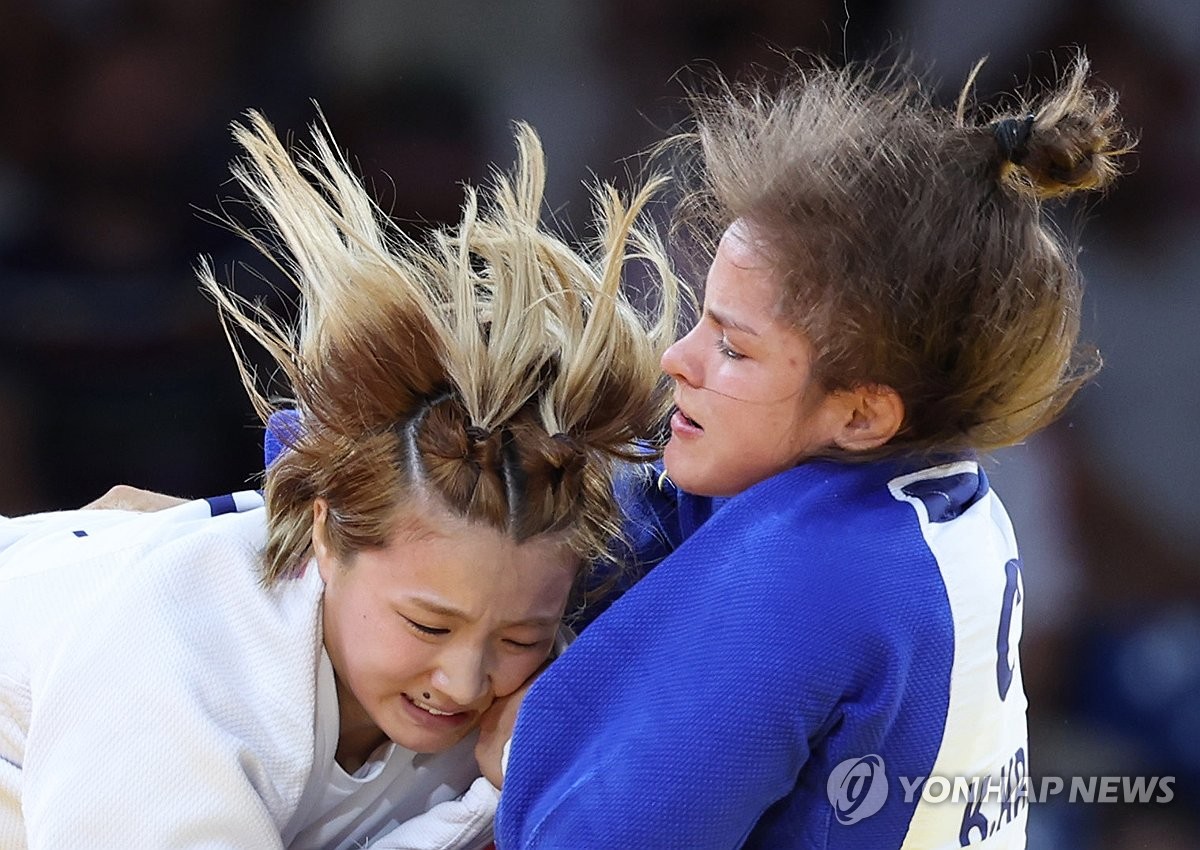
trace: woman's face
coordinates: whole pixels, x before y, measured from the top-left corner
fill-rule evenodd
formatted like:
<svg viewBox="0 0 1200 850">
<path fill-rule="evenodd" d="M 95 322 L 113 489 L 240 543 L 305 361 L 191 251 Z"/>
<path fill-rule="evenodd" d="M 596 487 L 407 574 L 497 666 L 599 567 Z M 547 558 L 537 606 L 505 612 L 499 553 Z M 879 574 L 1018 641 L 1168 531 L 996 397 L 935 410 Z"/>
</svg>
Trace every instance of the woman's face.
<svg viewBox="0 0 1200 850">
<path fill-rule="evenodd" d="M 386 547 L 360 551 L 344 562 L 334 555 L 325 539 L 326 504 L 319 499 L 315 508 L 314 551 L 325 586 L 323 606 L 325 646 L 337 678 L 343 738 L 382 735 L 417 753 L 446 750 L 465 736 L 495 699 L 513 693 L 546 659 L 552 647 L 579 562 L 561 542 L 537 538 L 519 545 L 497 531 L 438 511 L 424 510 L 400 524 Z"/>
<path fill-rule="evenodd" d="M 811 365 L 813 354 L 810 342 L 778 315 L 779 290 L 772 270 L 743 222 L 735 222 L 723 235 L 707 278 L 703 311 L 696 325 L 662 355 L 662 368 L 675 382 L 676 410 L 671 419 L 671 436 L 663 459 L 671 480 L 685 491 L 701 495 L 730 496 L 791 466 L 832 443 L 845 418 L 844 406 L 814 380 Z"/>
</svg>

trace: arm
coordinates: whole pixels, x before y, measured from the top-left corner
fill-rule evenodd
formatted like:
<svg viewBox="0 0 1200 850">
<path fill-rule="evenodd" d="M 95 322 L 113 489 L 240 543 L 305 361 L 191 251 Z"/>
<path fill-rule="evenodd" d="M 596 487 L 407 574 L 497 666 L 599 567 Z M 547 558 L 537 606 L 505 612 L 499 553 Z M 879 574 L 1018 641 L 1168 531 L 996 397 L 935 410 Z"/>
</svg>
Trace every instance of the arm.
<svg viewBox="0 0 1200 850">
<path fill-rule="evenodd" d="M 254 784 L 252 773 L 262 769 L 255 764 L 248 773 L 239 753 L 216 730 L 193 723 L 194 718 L 176 717 L 177 734 L 149 736 L 132 725 L 124 682 L 109 682 L 101 695 L 76 695 L 56 687 L 45 695 L 51 701 L 75 698 L 82 711 L 60 710 L 44 714 L 30 738 L 26 756 L 22 794 L 29 850 L 75 846 L 83 835 L 91 848 L 167 847 L 190 848 L 224 847 L 250 850 L 283 848 L 279 832 Z M 126 723 L 107 722 L 119 716 Z"/>
<path fill-rule="evenodd" d="M 145 559 L 179 558 L 183 581 L 146 583 L 131 589 L 123 585 L 98 597 L 92 609 L 64 627 L 65 636 L 39 666 L 30 684 L 34 702 L 24 756 L 22 798 L 29 850 L 76 846 L 83 835 L 92 848 L 167 847 L 282 848 L 279 827 L 293 807 L 311 767 L 311 713 L 304 717 L 304 683 L 296 685 L 286 671 L 309 653 L 254 646 L 252 638 L 275 646 L 279 631 L 291 631 L 295 645 L 296 623 L 263 622 L 235 605 L 256 587 L 247 554 L 234 544 L 206 549 L 205 557 L 225 566 L 219 571 L 181 560 L 186 554 L 170 544 Z M 265 683 L 257 684 L 257 703 L 247 694 L 254 671 L 267 672 L 273 695 L 265 696 Z M 220 572 L 229 587 L 206 593 Z M 107 561 L 96 570 L 111 576 L 130 572 L 110 569 Z M 239 628 L 255 634 L 234 635 Z M 227 663 L 231 652 L 239 663 Z"/>
<path fill-rule="evenodd" d="M 806 708 L 796 708 L 795 678 L 787 669 L 803 660 L 763 652 L 772 639 L 754 625 L 758 616 L 770 623 L 782 606 L 756 594 L 737 600 L 717 581 L 708 592 L 698 586 L 693 565 L 675 558 L 663 563 L 586 630 L 577 641 L 534 685 L 519 715 L 497 823 L 498 846 L 506 850 L 573 847 L 633 847 L 670 846 L 739 847 L 764 811 L 792 789 L 808 753 L 808 733 L 817 727 L 826 695 L 813 688 Z"/>
<path fill-rule="evenodd" d="M 836 817 L 827 783 L 839 765 L 877 753 L 888 763 L 889 776 L 931 776 L 947 727 L 956 634 L 942 567 L 950 564 L 933 557 L 917 515 L 882 486 L 894 477 L 894 468 L 814 463 L 758 485 L 728 503 L 582 634 L 531 688 L 519 714 L 495 829 L 500 850 L 557 850 L 566 847 L 900 847 L 918 804 L 901 794 L 888 795 L 882 809 L 852 827 Z M 979 545 L 965 545 L 962 534 L 952 542 L 973 583 Z M 981 503 L 982 525 L 959 526 L 968 541 L 987 531 L 991 506 Z M 955 816 L 945 834 L 956 847 L 961 834 Z M 985 652 L 984 681 L 995 676 L 995 659 Z M 967 706 L 981 688 L 966 688 Z"/>
<path fill-rule="evenodd" d="M 256 783 L 262 780 L 263 766 L 216 724 L 172 682 L 156 677 L 152 686 L 133 671 L 145 669 L 140 665 L 114 664 L 111 658 L 76 657 L 67 659 L 48 681 L 38 701 L 43 707 L 31 725 L 24 768 L 23 799 L 29 850 L 71 847 L 84 835 L 90 848 L 170 847 L 282 848 L 281 837 Z"/>
<path fill-rule="evenodd" d="M 117 484 L 100 497 L 85 505 L 84 509 L 119 510 L 141 512 L 153 512 L 185 503 L 187 499 L 167 495 L 122 484 Z"/>
<path fill-rule="evenodd" d="M 743 501 L 726 505 L 596 621 L 531 688 L 519 715 L 495 829 L 500 850 L 547 850 L 568 847 L 742 847 L 764 819 L 786 807 L 790 825 L 823 823 L 830 815 L 822 781 L 806 769 L 832 728 L 837 730 L 846 701 L 895 692 L 890 677 L 903 675 L 878 647 L 876 630 L 863 628 L 860 587 L 831 579 L 842 560 L 843 536 L 839 525 L 816 541 L 805 540 L 782 509 L 790 499 L 765 504 Z M 877 712 L 864 705 L 871 728 L 861 740 L 866 752 L 892 718 L 884 703 Z M 792 817 L 797 805 L 815 807 L 810 817 Z"/>
<path fill-rule="evenodd" d="M 368 845 L 373 850 L 470 850 L 487 845 L 491 838 L 491 825 L 500 794 L 486 778 L 479 777 L 461 798 L 441 803 L 421 815 L 407 821 Z"/>
<path fill-rule="evenodd" d="M 612 561 L 595 563 L 587 587 L 588 600 L 585 608 L 571 619 L 571 627 L 580 632 L 640 579 L 678 547 L 692 529 L 687 523 L 691 513 L 685 508 L 681 513 L 681 504 L 685 496 L 664 476 L 661 462 L 627 463 L 618 469 L 614 482 L 614 494 L 621 512 L 621 538 L 612 542 Z"/>
</svg>

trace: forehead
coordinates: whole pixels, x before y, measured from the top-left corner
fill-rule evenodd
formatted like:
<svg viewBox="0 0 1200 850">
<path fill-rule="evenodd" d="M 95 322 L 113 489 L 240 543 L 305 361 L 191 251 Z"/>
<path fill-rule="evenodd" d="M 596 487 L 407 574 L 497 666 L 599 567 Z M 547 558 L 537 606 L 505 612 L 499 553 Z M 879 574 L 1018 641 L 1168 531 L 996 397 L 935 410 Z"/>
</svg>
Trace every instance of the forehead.
<svg viewBox="0 0 1200 850">
<path fill-rule="evenodd" d="M 706 282 L 705 293 L 705 305 L 743 321 L 773 321 L 777 316 L 782 291 L 776 279 L 776 269 L 767 256 L 762 242 L 755 239 L 749 226 L 738 220 L 726 229 L 720 241 Z"/>
<path fill-rule="evenodd" d="M 418 597 L 434 599 L 473 618 L 506 621 L 559 615 L 580 564 L 577 557 L 561 539 L 544 536 L 520 543 L 487 526 L 452 517 L 423 515 L 417 520 L 410 516 L 401 519 L 387 546 L 357 553 L 354 570 L 366 567 L 377 590 L 391 599 Z"/>
<path fill-rule="evenodd" d="M 729 225 L 723 233 L 718 246 L 718 256 L 722 256 L 729 263 L 738 268 L 749 270 L 769 271 L 771 267 L 766 251 L 766 244 L 756 237 L 751 226 L 744 219 L 738 219 Z"/>
</svg>

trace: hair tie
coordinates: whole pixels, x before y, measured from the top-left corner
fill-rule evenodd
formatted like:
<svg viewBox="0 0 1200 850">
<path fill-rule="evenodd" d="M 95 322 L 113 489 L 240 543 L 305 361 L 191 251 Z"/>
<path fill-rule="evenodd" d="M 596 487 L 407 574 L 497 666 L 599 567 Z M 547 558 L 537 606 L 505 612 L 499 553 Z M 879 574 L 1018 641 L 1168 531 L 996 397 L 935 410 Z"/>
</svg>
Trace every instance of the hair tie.
<svg viewBox="0 0 1200 850">
<path fill-rule="evenodd" d="M 484 428 L 474 425 L 467 425 L 464 430 L 471 444 L 478 444 L 486 441 L 492 436 L 492 432 Z"/>
<path fill-rule="evenodd" d="M 579 469 L 586 463 L 588 455 L 583 446 L 575 439 L 563 431 L 549 436 L 551 440 L 562 448 L 557 461 L 560 469 L 564 471 L 568 470 Z"/>
<path fill-rule="evenodd" d="M 1007 118 L 996 122 L 993 126 L 993 135 L 1003 159 L 1016 165 L 1020 165 L 1028 154 L 1028 143 L 1030 139 L 1035 118 L 1032 113 L 1022 118 Z"/>
<path fill-rule="evenodd" d="M 565 445 L 574 451 L 581 451 L 581 450 L 577 442 L 568 434 L 564 432 L 558 432 L 558 433 L 551 435 L 551 439 Z"/>
</svg>

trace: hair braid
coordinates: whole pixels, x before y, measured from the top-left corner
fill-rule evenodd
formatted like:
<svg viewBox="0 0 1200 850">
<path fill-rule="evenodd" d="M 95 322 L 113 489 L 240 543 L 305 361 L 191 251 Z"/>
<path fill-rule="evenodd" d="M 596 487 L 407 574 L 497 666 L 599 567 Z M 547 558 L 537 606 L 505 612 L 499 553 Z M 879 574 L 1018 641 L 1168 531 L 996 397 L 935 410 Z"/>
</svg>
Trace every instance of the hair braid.
<svg viewBox="0 0 1200 850">
<path fill-rule="evenodd" d="M 658 370 L 658 358 L 673 338 L 681 290 L 658 236 L 640 223 L 658 180 L 652 180 L 626 201 L 610 186 L 597 189 L 596 238 L 577 250 L 539 224 L 546 170 L 538 138 L 527 125 L 516 125 L 517 165 L 511 175 L 497 173 L 485 196 L 468 187 L 459 224 L 416 241 L 405 236 L 378 210 L 334 146 L 324 124 L 312 128 L 313 147 L 288 153 L 262 115 L 251 113 L 248 127 L 235 125 L 234 134 L 247 156 L 232 168 L 267 227 L 253 228 L 225 219 L 284 272 L 300 292 L 301 319 L 292 326 L 220 285 L 206 263 L 199 268 L 202 285 L 218 303 L 247 390 L 264 420 L 273 412 L 233 334 L 241 329 L 273 355 L 292 389 L 303 426 L 286 440 L 289 450 L 265 475 L 270 531 L 265 577 L 270 583 L 303 561 L 311 541 L 312 502 L 321 497 L 329 506 L 331 544 L 344 552 L 385 544 L 407 499 L 435 499 L 459 515 L 491 526 L 519 540 L 543 534 L 560 534 L 583 560 L 602 555 L 618 526 L 611 481 L 615 459 L 643 456 L 669 404 L 669 391 Z M 633 261 L 656 272 L 662 297 L 652 317 L 634 309 L 620 289 L 623 271 Z"/>
</svg>

